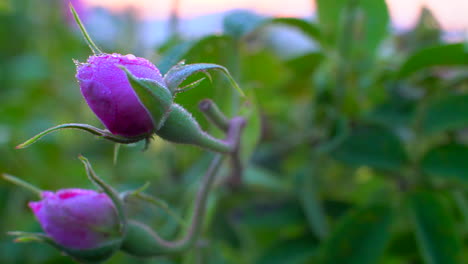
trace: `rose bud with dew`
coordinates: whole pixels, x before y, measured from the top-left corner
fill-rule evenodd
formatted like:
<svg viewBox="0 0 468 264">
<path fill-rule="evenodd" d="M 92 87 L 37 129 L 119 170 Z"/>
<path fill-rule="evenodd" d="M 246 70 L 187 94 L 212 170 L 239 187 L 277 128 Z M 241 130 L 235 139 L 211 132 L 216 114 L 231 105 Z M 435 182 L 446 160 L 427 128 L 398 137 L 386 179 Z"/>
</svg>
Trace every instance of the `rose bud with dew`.
<svg viewBox="0 0 468 264">
<path fill-rule="evenodd" d="M 125 72 L 118 66 L 123 66 L 132 74 L 136 77 L 154 81 L 165 87 L 161 73 L 152 63 L 145 59 L 133 55 L 107 54 L 101 54 L 89 57 L 88 61 L 82 64 L 78 64 L 76 77 L 79 83 L 81 91 L 86 101 L 92 110 L 111 133 L 117 135 L 125 137 L 140 137 L 146 135 L 151 135 L 155 130 L 151 115 L 141 102 L 133 90 Z"/>
</svg>

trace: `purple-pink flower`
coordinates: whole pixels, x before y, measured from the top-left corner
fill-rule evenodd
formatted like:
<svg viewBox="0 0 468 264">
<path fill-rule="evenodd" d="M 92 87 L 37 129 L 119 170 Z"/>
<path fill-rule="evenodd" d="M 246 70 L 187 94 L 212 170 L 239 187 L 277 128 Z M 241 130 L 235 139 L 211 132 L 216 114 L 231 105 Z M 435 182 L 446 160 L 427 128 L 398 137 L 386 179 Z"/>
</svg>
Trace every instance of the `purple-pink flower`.
<svg viewBox="0 0 468 264">
<path fill-rule="evenodd" d="M 82 93 L 86 101 L 92 110 L 111 133 L 126 137 L 133 137 L 152 134 L 154 128 L 153 123 L 150 115 L 147 110 L 139 100 L 131 86 L 124 71 L 118 67 L 120 65 L 125 66 L 135 77 L 149 79 L 162 84 L 164 83 L 162 76 L 159 71 L 152 63 L 145 59 L 133 55 L 107 54 L 102 54 L 89 57 L 87 63 L 78 64 L 76 78 L 78 79 Z"/>
<path fill-rule="evenodd" d="M 32 210 L 46 234 L 50 236 L 55 242 L 67 248 L 82 250 L 96 248 L 118 236 L 119 228 L 119 221 L 113 204 L 111 200 L 106 194 L 97 192 L 92 190 L 76 189 L 64 189 L 56 192 L 46 191 L 42 192 L 42 200 L 35 202 L 30 202 L 29 206 Z"/>
</svg>

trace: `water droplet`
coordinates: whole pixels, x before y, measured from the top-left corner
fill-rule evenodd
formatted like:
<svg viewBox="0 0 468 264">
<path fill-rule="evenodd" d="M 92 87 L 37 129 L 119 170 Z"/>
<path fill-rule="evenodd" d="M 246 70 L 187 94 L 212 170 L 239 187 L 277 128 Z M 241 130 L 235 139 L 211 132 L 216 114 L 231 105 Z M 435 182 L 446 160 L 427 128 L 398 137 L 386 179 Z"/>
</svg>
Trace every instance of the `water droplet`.
<svg viewBox="0 0 468 264">
<path fill-rule="evenodd" d="M 132 54 L 128 54 L 124 56 L 129 60 L 136 60 L 137 59 L 136 56 L 135 56 Z"/>
</svg>

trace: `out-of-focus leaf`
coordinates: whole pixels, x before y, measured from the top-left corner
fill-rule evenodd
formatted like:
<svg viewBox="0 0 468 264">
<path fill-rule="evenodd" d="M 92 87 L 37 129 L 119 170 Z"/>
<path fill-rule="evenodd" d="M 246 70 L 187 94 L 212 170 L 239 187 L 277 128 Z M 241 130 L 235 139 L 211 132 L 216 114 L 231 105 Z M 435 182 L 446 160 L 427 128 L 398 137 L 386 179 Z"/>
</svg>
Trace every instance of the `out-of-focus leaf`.
<svg viewBox="0 0 468 264">
<path fill-rule="evenodd" d="M 393 213 L 391 208 L 387 206 L 374 206 L 354 211 L 344 217 L 329 239 L 324 246 L 323 264 L 372 264 L 377 263 L 377 261 L 382 254 L 390 238 L 390 227 L 393 220 Z"/>
<path fill-rule="evenodd" d="M 182 61 L 186 55 L 197 43 L 201 42 L 205 39 L 209 39 L 213 37 L 214 36 L 208 36 L 208 37 L 195 41 L 189 41 L 180 43 L 171 48 L 164 53 L 162 57 L 158 62 L 157 64 L 160 71 L 163 75 L 173 66 Z"/>
<path fill-rule="evenodd" d="M 11 11 L 12 7 L 10 1 L 11 0 L 4 0 L 0 2 L 0 13 L 6 12 L 4 13 L 6 13 Z"/>
<path fill-rule="evenodd" d="M 468 127 L 468 94 L 464 94 L 462 95 L 452 95 L 444 97 L 428 105 L 424 120 L 423 121 L 423 128 L 425 132 L 430 133 L 442 132 L 448 130 L 452 130 L 461 128 Z"/>
<path fill-rule="evenodd" d="M 316 253 L 317 242 L 309 237 L 305 237 L 296 239 L 281 241 L 269 248 L 264 252 L 262 254 L 255 263 L 258 264 L 302 264 L 309 263 L 310 258 L 314 256 Z"/>
<path fill-rule="evenodd" d="M 226 15 L 223 21 L 223 31 L 224 33 L 233 37 L 237 39 L 241 38 L 250 33 L 259 27 L 263 23 L 266 18 L 256 14 L 250 11 L 242 10 L 231 11 L 228 15 Z"/>
<path fill-rule="evenodd" d="M 252 189 L 259 190 L 274 192 L 286 192 L 292 188 L 283 182 L 279 176 L 267 170 L 254 166 L 249 166 L 246 170 L 244 174 L 244 181 L 245 185 Z"/>
<path fill-rule="evenodd" d="M 247 124 L 243 131 L 243 135 L 241 139 L 241 158 L 244 164 L 247 165 L 251 158 L 253 153 L 255 150 L 260 139 L 261 133 L 261 124 L 260 115 L 255 98 L 252 92 L 248 92 L 248 97 L 250 100 L 243 103 L 240 108 L 239 115 L 247 119 Z"/>
<path fill-rule="evenodd" d="M 353 129 L 348 137 L 332 154 L 336 159 L 351 165 L 360 166 L 364 166 L 365 165 L 379 169 L 392 170 L 396 170 L 405 165 L 407 158 L 405 151 L 398 137 L 389 130 L 383 127 L 374 125 L 367 126 L 359 125 Z"/>
<path fill-rule="evenodd" d="M 275 203 L 261 204 L 250 204 L 248 208 L 242 211 L 239 220 L 242 225 L 244 225 L 250 229 L 262 230 L 271 232 L 271 230 L 284 231 L 286 230 L 277 230 L 283 228 L 293 228 L 298 225 L 303 225 L 305 221 L 302 211 L 298 204 L 294 201 L 290 200 L 285 202 L 277 201 Z M 275 237 L 279 236 L 275 233 Z"/>
<path fill-rule="evenodd" d="M 460 190 L 456 190 L 452 192 L 453 198 L 461 215 L 462 216 L 464 225 L 462 229 L 463 229 L 463 234 L 466 235 L 468 230 L 468 200 L 464 191 Z"/>
<path fill-rule="evenodd" d="M 380 124 L 387 127 L 401 127 L 408 126 L 411 121 L 415 111 L 416 105 L 413 101 L 403 99 L 405 98 L 397 97 L 389 100 L 381 104 L 376 106 L 375 108 L 367 117 L 368 120 L 372 120 L 372 122 Z"/>
<path fill-rule="evenodd" d="M 252 12 L 243 10 L 241 11 L 235 11 L 226 16 L 224 20 L 224 33 L 238 39 L 244 37 L 265 27 L 271 25 L 281 25 L 290 27 L 296 29 L 312 40 L 320 41 L 321 37 L 320 29 L 315 25 L 303 19 L 293 18 L 273 18 L 263 17 Z"/>
<path fill-rule="evenodd" d="M 287 61 L 287 66 L 294 70 L 295 73 L 300 76 L 306 76 L 311 74 L 314 72 L 325 57 L 323 53 L 319 52 L 313 52 L 303 55 L 294 58 Z"/>
<path fill-rule="evenodd" d="M 361 30 L 362 30 L 362 40 L 359 40 L 358 46 L 363 48 L 367 53 L 375 52 L 375 51 L 379 45 L 387 35 L 388 33 L 390 19 L 388 9 L 385 0 L 359 0 L 359 6 L 363 13 L 364 19 Z"/>
<path fill-rule="evenodd" d="M 263 50 L 253 53 L 243 54 L 242 58 L 242 70 L 241 74 L 243 82 L 256 90 L 256 95 L 259 95 L 259 101 L 262 102 L 264 98 L 265 92 L 272 96 L 272 90 L 276 91 L 275 88 L 287 78 L 288 69 L 280 59 L 271 52 Z M 269 101 L 275 98 L 268 98 Z"/>
<path fill-rule="evenodd" d="M 401 44 L 408 49 L 413 50 L 417 48 L 430 47 L 441 43 L 442 30 L 439 23 L 431 11 L 431 10 L 424 6 L 421 11 L 419 19 L 417 25 L 410 31 L 406 33 L 401 36 Z"/>
<path fill-rule="evenodd" d="M 397 75 L 398 78 L 406 77 L 417 71 L 428 68 L 434 66 L 466 65 L 468 65 L 468 50 L 464 43 L 458 43 L 454 44 L 444 44 L 431 47 L 425 49 L 419 50 L 414 53 L 404 62 L 399 71 Z"/>
<path fill-rule="evenodd" d="M 384 0 L 366 0 L 354 1 L 332 0 L 316 0 L 320 28 L 327 37 L 327 42 L 334 44 L 336 40 L 340 42 L 339 46 L 347 46 L 352 45 L 359 49 L 364 51 L 368 54 L 373 54 L 376 49 L 388 33 L 389 17 L 387 6 Z M 356 43 L 349 43 L 354 41 Z"/>
<path fill-rule="evenodd" d="M 454 221 L 449 212 L 443 205 L 439 197 L 432 193 L 428 192 L 418 192 L 411 194 L 408 198 L 408 204 L 411 215 L 411 219 L 414 225 L 417 239 L 419 244 L 424 261 L 428 264 L 457 264 L 464 263 L 461 259 L 462 248 L 458 237 L 458 233 L 455 228 Z"/>
<path fill-rule="evenodd" d="M 324 208 L 320 200 L 316 185 L 314 181 L 314 174 L 309 174 L 301 173 L 298 177 L 297 182 L 298 196 L 308 221 L 310 227 L 312 231 L 317 237 L 321 239 L 325 239 L 329 232 L 329 228 Z"/>
<path fill-rule="evenodd" d="M 314 40 L 320 42 L 322 37 L 321 34 L 320 29 L 315 25 L 303 19 L 293 18 L 271 18 L 273 19 L 266 20 L 262 25 L 262 26 L 271 25 L 282 25 L 297 29 L 312 40 Z"/>
<path fill-rule="evenodd" d="M 340 22 L 341 21 L 340 16 L 345 8 L 348 1 L 338 0 L 316 0 L 317 7 L 318 21 L 319 21 L 320 27 L 328 36 L 332 34 L 336 34 L 339 30 Z"/>
<path fill-rule="evenodd" d="M 447 144 L 449 145 L 440 146 L 431 150 L 426 154 L 422 160 L 421 165 L 422 169 L 427 173 L 433 175 L 445 177 L 451 177 L 460 179 L 464 180 L 468 180 L 468 147 L 466 146 L 455 144 Z"/>
<path fill-rule="evenodd" d="M 161 59 L 157 64 L 160 71 L 164 74 L 173 66 L 180 62 L 180 61 L 188 59 L 190 63 L 191 62 L 209 62 L 216 63 L 218 62 L 207 58 L 205 60 L 195 61 L 189 57 L 197 56 L 198 53 L 205 53 L 205 51 L 211 50 L 214 52 L 219 49 L 225 48 L 226 43 L 231 41 L 231 38 L 229 36 L 217 35 L 210 35 L 193 41 L 184 42 L 180 44 L 175 46 L 164 54 Z"/>
</svg>

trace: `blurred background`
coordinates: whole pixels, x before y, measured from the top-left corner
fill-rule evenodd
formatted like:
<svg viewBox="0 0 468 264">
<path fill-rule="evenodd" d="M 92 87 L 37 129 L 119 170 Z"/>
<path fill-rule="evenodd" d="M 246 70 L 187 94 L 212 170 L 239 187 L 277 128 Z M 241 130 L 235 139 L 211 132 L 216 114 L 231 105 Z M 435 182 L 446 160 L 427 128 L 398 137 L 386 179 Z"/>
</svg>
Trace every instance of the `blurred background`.
<svg viewBox="0 0 468 264">
<path fill-rule="evenodd" d="M 106 263 L 217 263 L 301 264 L 306 263 L 353 264 L 451 264 L 468 263 L 468 66 L 468 0 L 291 0 L 287 1 L 245 0 L 73 0 L 0 0 L 0 172 L 17 176 L 45 190 L 76 187 L 92 188 L 77 157 L 81 153 L 90 160 L 98 174 L 121 191 L 152 183 L 147 192 L 164 200 L 183 217 L 189 216 L 193 197 L 212 155 L 195 147 L 169 144 L 156 138 L 145 152 L 142 143 L 122 146 L 115 165 L 113 161 L 114 147 L 112 143 L 78 131 L 62 131 L 45 137 L 27 149 L 15 151 L 15 146 L 41 131 L 62 123 L 85 123 L 102 127 L 82 98 L 75 77 L 74 59 L 84 63 L 91 54 L 68 10 L 68 2 L 72 2 L 95 42 L 107 53 L 134 54 L 151 60 L 164 73 L 178 61 L 218 63 L 227 67 L 248 95 L 247 100 L 240 100 L 222 75 L 214 73 L 212 82 L 205 81 L 198 87 L 178 96 L 176 101 L 193 113 L 204 129 L 221 137 L 219 132 L 205 121 L 196 107 L 202 98 L 212 98 L 229 117 L 239 113 L 249 119 L 243 142 L 243 158 L 246 168 L 242 188 L 233 191 L 223 183 L 226 167 L 210 200 L 208 216 L 200 245 L 182 254 L 138 260 L 119 252 Z M 5 181 L 0 181 L 0 263 L 74 263 L 47 245 L 14 242 L 5 232 L 14 230 L 41 231 L 26 202 L 37 199 L 34 195 Z M 133 205 L 131 215 L 151 225 L 166 238 L 176 237 L 182 229 L 165 211 L 155 207 Z M 194 76 L 187 83 L 202 77 Z"/>
</svg>

